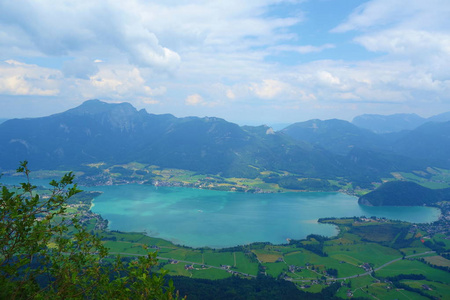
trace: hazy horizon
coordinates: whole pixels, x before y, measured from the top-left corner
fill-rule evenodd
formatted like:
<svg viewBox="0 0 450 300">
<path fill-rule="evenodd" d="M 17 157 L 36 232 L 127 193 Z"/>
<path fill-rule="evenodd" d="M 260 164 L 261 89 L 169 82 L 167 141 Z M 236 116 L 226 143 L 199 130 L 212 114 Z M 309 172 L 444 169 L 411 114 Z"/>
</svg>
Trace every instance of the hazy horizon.
<svg viewBox="0 0 450 300">
<path fill-rule="evenodd" d="M 312 118 L 299 120 L 292 122 L 265 122 L 259 123 L 248 121 L 242 121 L 236 122 L 232 120 L 227 119 L 223 118 L 229 122 L 235 123 L 241 126 L 255 126 L 266 125 L 271 127 L 276 130 L 280 130 L 294 123 L 301 122 L 309 121 L 310 120 L 317 119 L 319 118 Z M 32 118 L 45 117 L 53 114 L 48 114 L 50 115 L 45 115 L 33 117 L 34 116 L 28 117 L 0 117 L 0 124 L 6 120 L 18 118 L 18 119 L 25 118 Z M 187 115 L 185 116 L 181 116 L 173 115 L 178 118 L 187 117 L 201 117 L 199 118 L 208 117 L 218 117 L 213 115 L 205 116 L 191 116 Z M 352 122 L 353 118 L 358 117 L 354 116 L 354 117 L 349 119 L 339 119 L 345 121 Z M 435 115 L 425 117 L 416 113 L 419 117 L 426 118 L 431 117 Z M 338 119 L 340 118 L 324 118 L 326 119 L 318 119 L 320 120 Z M 55 114 L 62 113 L 66 111 L 65 109 L 64 111 L 53 113 Z M 147 109 L 143 108 L 148 113 L 153 113 L 147 111 Z M 128 102 L 120 102 L 123 103 L 130 103 Z M 403 113 L 396 113 L 399 114 L 405 114 Z M 414 112 L 409 114 L 415 114 Z M 366 115 L 372 115 L 371 113 Z M 164 112 L 160 114 L 165 114 Z M 166 113 L 169 114 L 171 113 Z M 357 115 L 360 116 L 362 115 Z M 387 116 L 389 115 L 384 115 Z"/>
</svg>

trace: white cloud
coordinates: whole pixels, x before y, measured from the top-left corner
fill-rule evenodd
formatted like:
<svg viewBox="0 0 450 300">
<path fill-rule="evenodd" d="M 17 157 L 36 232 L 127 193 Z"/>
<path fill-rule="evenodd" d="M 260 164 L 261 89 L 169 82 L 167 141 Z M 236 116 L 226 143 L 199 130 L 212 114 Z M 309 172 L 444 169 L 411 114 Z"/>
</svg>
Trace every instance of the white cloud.
<svg viewBox="0 0 450 300">
<path fill-rule="evenodd" d="M 226 93 L 226 97 L 229 99 L 235 99 L 236 97 L 236 96 L 232 90 L 231 89 L 227 89 Z"/>
<path fill-rule="evenodd" d="M 288 85 L 280 81 L 276 80 L 269 79 L 265 79 L 262 81 L 263 82 L 258 84 L 254 83 L 251 85 L 250 90 L 254 92 L 258 97 L 265 99 L 271 99 L 286 91 L 288 87 Z"/>
<path fill-rule="evenodd" d="M 377 52 L 383 52 L 395 56 L 395 59 L 411 61 L 415 64 L 427 65 L 432 67 L 437 65 L 436 59 L 444 63 L 450 60 L 450 17 L 450 1 L 444 0 L 432 0 L 428 1 L 416 0 L 372 0 L 362 5 L 351 14 L 347 21 L 334 28 L 333 32 L 344 32 L 354 30 L 362 33 L 353 40 L 370 51 Z"/>
<path fill-rule="evenodd" d="M 204 100 L 203 99 L 199 94 L 191 94 L 193 95 L 189 95 L 185 100 L 185 104 L 188 105 L 193 106 L 202 105 L 204 104 Z"/>
<path fill-rule="evenodd" d="M 269 49 L 278 52 L 284 51 L 289 52 L 296 52 L 302 54 L 315 53 L 323 51 L 323 50 L 335 48 L 335 45 L 331 44 L 323 44 L 325 45 L 317 46 L 307 45 L 303 46 L 283 45 L 272 47 Z"/>
<path fill-rule="evenodd" d="M 349 96 L 362 101 L 400 102 L 413 101 L 420 103 L 422 97 L 448 99 L 448 86 L 450 72 L 450 1 L 444 0 L 371 0 L 361 5 L 350 15 L 346 21 L 334 28 L 332 32 L 345 32 L 354 31 L 357 35 L 353 40 L 372 52 L 377 52 L 382 55 L 380 59 L 370 62 L 354 64 L 348 68 L 349 74 L 354 73 L 350 77 L 339 75 L 342 83 L 348 86 L 347 92 L 351 92 Z M 364 81 L 358 80 L 364 77 Z"/>
<path fill-rule="evenodd" d="M 267 0 L 239 1 L 170 0 L 166 1 L 144 0 L 117 1 L 113 0 L 10 1 L 0 0 L 0 11 L 9 13 L 0 15 L 0 59 L 26 60 L 27 64 L 16 62 L 0 63 L 0 93 L 8 95 L 57 95 L 62 99 L 75 99 L 98 98 L 113 101 L 128 101 L 141 106 L 152 105 L 152 109 L 181 115 L 202 113 L 206 115 L 227 114 L 231 116 L 238 112 L 245 117 L 249 112 L 263 115 L 263 108 L 276 108 L 281 116 L 285 112 L 293 113 L 315 108 L 335 109 L 339 106 L 406 103 L 428 98 L 444 103 L 449 100 L 450 88 L 450 0 L 371 0 L 359 7 L 341 24 L 319 38 L 307 27 L 303 28 L 302 1 Z M 354 56 L 345 52 L 349 37 L 360 46 Z M 209 109 L 221 105 L 221 110 Z M 361 57 L 369 57 L 365 62 Z"/>
<path fill-rule="evenodd" d="M 420 30 L 386 30 L 372 34 L 367 34 L 356 38 L 355 40 L 371 51 L 380 52 L 386 52 L 391 54 L 407 56 L 415 58 L 415 60 L 422 60 L 427 58 L 431 59 L 437 56 L 446 59 L 450 58 L 450 34 L 448 33 L 431 32 Z"/>
<path fill-rule="evenodd" d="M 450 2 L 446 0 L 430 0 L 426 1 L 420 0 L 371 0 L 361 5 L 351 14 L 347 20 L 333 29 L 332 32 L 344 32 L 352 30 L 364 31 L 368 29 L 392 28 L 392 27 L 402 28 L 433 30 L 442 28 L 443 26 L 448 27 L 450 23 L 448 16 L 450 15 Z"/>
<path fill-rule="evenodd" d="M 173 51 L 160 45 L 159 41 L 151 29 L 151 24 L 141 22 L 146 10 L 139 11 L 138 1 L 129 1 L 125 3 L 114 1 L 38 1 L 0 1 L 0 11 L 8 12 L 8 16 L 0 18 L 0 36 L 10 36 L 17 35 L 16 39 L 3 42 L 3 46 L 27 48 L 42 54 L 53 56 L 80 55 L 86 56 L 95 52 L 97 56 L 108 56 L 113 57 L 125 55 L 130 62 L 142 67 L 148 67 L 166 71 L 173 71 L 179 65 L 180 59 L 179 55 Z M 23 41 L 18 43 L 17 40 Z"/>
<path fill-rule="evenodd" d="M 297 82 L 293 81 L 293 78 L 286 78 L 286 80 L 284 81 L 269 79 L 265 79 L 260 83 L 252 83 L 248 90 L 259 98 L 263 99 L 272 100 L 270 103 L 278 106 L 282 106 L 284 105 L 289 106 L 293 104 L 291 103 L 305 102 L 317 100 L 316 96 L 310 87 L 304 86 L 298 86 Z"/>
<path fill-rule="evenodd" d="M 321 82 L 322 82 L 327 85 L 340 85 L 341 83 L 340 79 L 338 77 L 334 76 L 329 72 L 324 70 L 322 70 L 317 72 L 317 76 Z"/>
<path fill-rule="evenodd" d="M 9 95 L 22 95 L 45 96 L 53 96 L 59 94 L 59 91 L 57 83 L 58 79 L 62 77 L 60 72 L 35 65 L 26 64 L 13 60 L 8 60 L 4 62 L 0 62 L 0 94 Z"/>
<path fill-rule="evenodd" d="M 17 1 L 0 0 L 0 11 L 9 13 L 0 18 L 0 37 L 5 37 L 0 43 L 6 51 L 16 46 L 22 51 L 30 51 L 51 56 L 84 56 L 116 63 L 125 56 L 129 62 L 141 67 L 149 67 L 160 72 L 173 72 L 179 67 L 183 55 L 192 51 L 221 52 L 233 52 L 237 49 L 248 49 L 252 47 L 271 45 L 279 41 L 292 39 L 296 36 L 284 30 L 301 21 L 301 17 L 265 17 L 271 4 L 288 3 L 295 3 L 295 1 L 265 0 L 248 1 L 244 2 L 235 0 L 225 1 L 154 1 L 132 0 L 124 2 L 111 0 L 99 1 L 82 0 L 76 1 L 63 0 L 55 2 L 50 0 L 36 2 L 31 0 Z M 14 49 L 11 53 L 16 53 L 18 49 Z"/>
<path fill-rule="evenodd" d="M 291 74 L 292 78 L 290 84 L 302 90 L 308 94 L 314 95 L 315 99 L 319 102 L 325 103 L 330 102 L 337 102 L 341 103 L 350 102 L 370 103 L 374 102 L 393 103 L 400 101 L 404 101 L 411 98 L 411 91 L 403 86 L 402 78 L 410 74 L 414 74 L 414 69 L 409 63 L 380 62 L 370 63 L 366 62 L 352 63 L 329 61 L 317 61 L 297 67 Z"/>
<path fill-rule="evenodd" d="M 126 99 L 127 101 L 131 101 L 137 97 L 143 97 L 143 99 L 147 99 L 148 97 L 159 96 L 166 93 L 166 88 L 163 86 L 153 88 L 147 85 L 146 82 L 142 76 L 141 71 L 136 67 L 120 65 L 102 65 L 98 73 L 90 77 L 89 82 L 78 82 L 83 88 L 85 98 L 101 98 Z"/>
</svg>

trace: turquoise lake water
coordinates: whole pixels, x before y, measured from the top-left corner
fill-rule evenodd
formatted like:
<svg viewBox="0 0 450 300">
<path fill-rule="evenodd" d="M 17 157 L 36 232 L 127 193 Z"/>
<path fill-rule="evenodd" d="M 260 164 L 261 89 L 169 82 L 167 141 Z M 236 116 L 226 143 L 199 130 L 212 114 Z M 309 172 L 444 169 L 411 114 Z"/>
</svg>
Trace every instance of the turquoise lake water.
<svg viewBox="0 0 450 300">
<path fill-rule="evenodd" d="M 375 216 L 414 222 L 430 222 L 436 220 L 441 212 L 437 209 L 428 207 L 371 207 L 359 205 L 356 197 L 338 193 L 294 193 L 252 194 L 169 187 L 159 187 L 131 184 L 125 185 L 96 187 L 91 189 L 103 191 L 102 195 L 96 198 L 92 210 L 110 221 L 109 228 L 114 230 L 146 232 L 148 235 L 169 240 L 175 243 L 195 247 L 207 246 L 216 248 L 227 247 L 255 242 L 270 242 L 275 244 L 286 243 L 286 239 L 301 239 L 312 233 L 330 236 L 337 234 L 336 226 L 316 223 L 318 218 L 327 217 Z"/>
<path fill-rule="evenodd" d="M 227 247 L 257 242 L 286 243 L 286 239 L 301 239 L 312 233 L 330 236 L 337 234 L 336 226 L 317 223 L 317 218 L 330 217 L 374 216 L 420 223 L 431 222 L 439 218 L 440 212 L 437 208 L 423 207 L 371 207 L 359 205 L 356 197 L 338 193 L 292 193 L 252 194 L 169 187 L 157 187 L 146 185 L 130 184 L 113 186 L 81 187 L 86 190 L 98 190 L 104 193 L 95 199 L 92 211 L 100 214 L 109 221 L 109 228 L 113 230 L 146 232 L 150 236 L 159 237 L 183 245 L 194 247 L 207 246 L 217 248 Z M 7 184 L 17 183 L 18 179 L 10 179 L 3 177 L 0 182 Z M 34 184 L 44 185 L 47 181 L 33 180 Z"/>
</svg>

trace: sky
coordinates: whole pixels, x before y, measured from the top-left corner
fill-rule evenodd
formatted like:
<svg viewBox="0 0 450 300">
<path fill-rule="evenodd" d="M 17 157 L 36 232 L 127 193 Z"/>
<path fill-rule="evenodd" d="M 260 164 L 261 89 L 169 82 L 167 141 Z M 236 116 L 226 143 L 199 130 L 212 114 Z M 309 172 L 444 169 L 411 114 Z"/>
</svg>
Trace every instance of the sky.
<svg viewBox="0 0 450 300">
<path fill-rule="evenodd" d="M 258 0 L 244 1 L 238 0 L 167 0 L 163 1 L 141 0 L 79 0 L 75 1 L 57 0 L 0 0 L 0 118 L 39 117 L 61 112 L 79 105 L 89 99 L 99 99 L 109 103 L 127 102 L 150 113 L 169 113 L 178 117 L 191 116 L 215 116 L 243 125 L 291 123 L 313 119 L 337 118 L 347 120 L 362 114 L 416 113 L 424 117 L 450 111 L 450 0 Z"/>
</svg>

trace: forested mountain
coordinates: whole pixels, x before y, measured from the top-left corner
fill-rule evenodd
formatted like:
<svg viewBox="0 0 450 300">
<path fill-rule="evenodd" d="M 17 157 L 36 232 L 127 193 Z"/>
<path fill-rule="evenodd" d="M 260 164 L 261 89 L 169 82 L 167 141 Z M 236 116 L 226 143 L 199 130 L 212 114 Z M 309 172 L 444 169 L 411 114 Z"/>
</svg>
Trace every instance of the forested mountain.
<svg viewBox="0 0 450 300">
<path fill-rule="evenodd" d="M 393 143 L 392 150 L 396 153 L 400 153 L 413 158 L 420 159 L 424 159 L 428 160 L 433 164 L 439 165 L 443 167 L 450 167 L 450 121 L 448 122 L 429 122 L 405 134 Z"/>
<path fill-rule="evenodd" d="M 346 177 L 352 180 L 370 182 L 395 171 L 406 171 L 422 169 L 429 166 L 430 156 L 437 156 L 436 165 L 449 160 L 450 137 L 446 137 L 450 123 L 427 124 L 411 132 L 399 135 L 379 135 L 342 120 L 314 120 L 294 124 L 279 132 L 267 126 L 239 126 L 219 118 L 209 117 L 201 118 L 195 117 L 177 118 L 170 114 L 161 115 L 151 114 L 143 110 L 138 111 L 128 103 L 109 104 L 96 100 L 90 100 L 77 107 L 65 112 L 41 118 L 9 120 L 0 125 L 0 170 L 14 169 L 19 161 L 28 160 L 34 169 L 76 169 L 90 163 L 122 164 L 135 161 L 164 168 L 179 168 L 209 174 L 217 174 L 229 177 L 235 176 L 253 178 L 260 175 L 261 170 L 286 171 L 305 177 L 324 178 Z"/>
<path fill-rule="evenodd" d="M 450 189 L 441 189 L 435 190 L 424 187 L 414 182 L 400 181 L 393 181 L 385 183 L 375 190 L 360 197 L 358 201 L 360 204 L 374 206 L 414 206 L 427 205 L 442 201 L 450 201 Z"/>
<path fill-rule="evenodd" d="M 304 122 L 295 123 L 280 131 L 297 140 L 307 142 L 321 147 L 331 152 L 342 155 L 345 155 L 352 151 L 353 148 L 376 149 L 380 149 L 385 147 L 383 138 L 369 130 L 360 128 L 344 120 L 333 119 L 329 120 L 311 120 Z"/>
<path fill-rule="evenodd" d="M 328 152 L 305 143 L 297 142 L 268 128 L 262 127 L 242 127 L 218 118 L 199 118 L 195 117 L 177 118 L 171 115 L 161 115 L 149 114 L 144 110 L 138 111 L 128 103 L 109 104 L 96 100 L 89 100 L 78 107 L 59 114 L 41 118 L 10 120 L 0 125 L 0 165 L 2 169 L 10 169 L 16 167 L 17 161 L 28 159 L 34 168 L 75 168 L 83 164 L 102 162 L 119 164 L 134 161 L 166 167 L 185 169 L 201 172 L 234 176 L 252 177 L 259 174 L 254 167 L 265 169 L 282 169 L 310 176 L 325 176 L 336 173 L 341 173 L 339 166 L 342 162 Z"/>
<path fill-rule="evenodd" d="M 313 120 L 293 124 L 280 131 L 299 141 L 305 141 L 333 153 L 349 157 L 350 161 L 357 162 L 360 166 L 364 165 L 369 168 L 399 170 L 411 168 L 420 168 L 424 165 L 450 167 L 450 122 L 428 122 L 412 130 L 382 134 L 377 134 L 369 130 L 358 127 L 351 123 L 341 120 L 334 119 L 325 121 Z"/>
<path fill-rule="evenodd" d="M 96 100 L 88 101 L 78 107 L 59 114 L 41 118 L 25 119 L 12 119 L 0 125 L 0 153 L 2 153 L 1 164 L 2 168 L 10 168 L 20 160 L 27 159 L 36 167 L 55 168 L 61 166 L 73 167 L 83 163 L 114 160 L 119 163 L 128 160 L 128 156 L 135 149 L 141 138 L 152 139 L 156 138 L 153 132 L 167 128 L 175 117 L 168 115 L 149 115 L 144 111 L 138 111 L 129 104 L 125 103 L 119 104 L 108 104 Z"/>
</svg>

